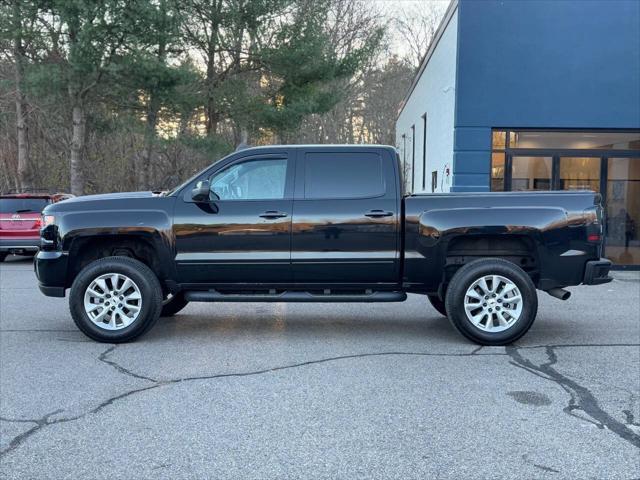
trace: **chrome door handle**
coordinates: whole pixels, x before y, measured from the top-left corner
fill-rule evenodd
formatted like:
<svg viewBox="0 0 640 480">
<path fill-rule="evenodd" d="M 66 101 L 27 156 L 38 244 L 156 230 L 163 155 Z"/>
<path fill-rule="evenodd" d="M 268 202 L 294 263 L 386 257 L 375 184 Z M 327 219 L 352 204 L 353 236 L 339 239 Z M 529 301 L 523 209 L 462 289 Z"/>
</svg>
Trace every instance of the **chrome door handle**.
<svg viewBox="0 0 640 480">
<path fill-rule="evenodd" d="M 267 211 L 259 215 L 262 218 L 269 219 L 273 219 L 287 217 L 288 215 L 287 213 L 275 211 Z"/>
<path fill-rule="evenodd" d="M 363 215 L 367 216 L 365 217 L 376 218 L 392 216 L 394 215 L 393 212 L 380 210 L 371 210 Z"/>
</svg>

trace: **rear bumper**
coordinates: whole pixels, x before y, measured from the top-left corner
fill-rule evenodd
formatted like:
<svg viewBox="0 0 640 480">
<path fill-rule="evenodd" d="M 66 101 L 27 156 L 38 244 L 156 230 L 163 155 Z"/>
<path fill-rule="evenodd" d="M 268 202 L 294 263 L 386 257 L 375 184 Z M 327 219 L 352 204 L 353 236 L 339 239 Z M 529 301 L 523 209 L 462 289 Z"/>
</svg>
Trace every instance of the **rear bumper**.
<svg viewBox="0 0 640 480">
<path fill-rule="evenodd" d="M 583 284 L 588 285 L 595 285 L 607 283 L 612 281 L 612 277 L 608 276 L 612 263 L 610 260 L 602 258 L 600 260 L 590 261 L 586 263 L 585 273 L 583 281 Z"/>
<path fill-rule="evenodd" d="M 63 252 L 40 251 L 37 255 L 34 264 L 35 272 L 39 282 L 39 287 L 42 293 L 47 296 L 60 297 L 64 297 L 65 295 L 67 272 L 68 255 Z"/>
<path fill-rule="evenodd" d="M 40 245 L 40 237 L 33 237 L 35 238 L 22 239 L 0 238 L 0 252 L 16 253 L 35 252 L 39 251 Z"/>
</svg>

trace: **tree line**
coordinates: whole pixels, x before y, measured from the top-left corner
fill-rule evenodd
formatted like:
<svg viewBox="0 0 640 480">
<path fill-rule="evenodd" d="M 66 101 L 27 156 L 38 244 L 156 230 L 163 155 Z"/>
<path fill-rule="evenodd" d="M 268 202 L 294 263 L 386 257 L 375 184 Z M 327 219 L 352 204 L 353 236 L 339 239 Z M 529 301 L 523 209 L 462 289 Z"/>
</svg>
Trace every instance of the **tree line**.
<svg viewBox="0 0 640 480">
<path fill-rule="evenodd" d="M 168 188 L 241 145 L 281 143 L 394 143 L 394 124 L 398 107 L 415 74 L 414 45 L 406 57 L 390 54 L 388 18 L 365 0 L 0 0 L 0 190 L 50 188 L 78 195 L 106 191 Z M 409 28 L 398 19 L 400 33 Z"/>
</svg>

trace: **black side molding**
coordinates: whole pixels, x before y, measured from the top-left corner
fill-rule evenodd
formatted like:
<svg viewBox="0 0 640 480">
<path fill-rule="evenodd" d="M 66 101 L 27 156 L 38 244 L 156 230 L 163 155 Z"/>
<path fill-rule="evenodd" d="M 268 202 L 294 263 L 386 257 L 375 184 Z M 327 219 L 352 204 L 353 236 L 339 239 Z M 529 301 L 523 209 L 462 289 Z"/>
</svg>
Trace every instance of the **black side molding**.
<svg viewBox="0 0 640 480">
<path fill-rule="evenodd" d="M 185 291 L 184 295 L 186 300 L 198 302 L 400 302 L 406 300 L 407 296 L 405 292 L 398 292 L 378 291 L 369 293 L 357 294 L 342 294 L 338 293 L 318 294 L 300 291 L 288 291 L 272 294 L 268 293 L 262 294 L 227 294 L 214 290 L 206 291 Z"/>
</svg>

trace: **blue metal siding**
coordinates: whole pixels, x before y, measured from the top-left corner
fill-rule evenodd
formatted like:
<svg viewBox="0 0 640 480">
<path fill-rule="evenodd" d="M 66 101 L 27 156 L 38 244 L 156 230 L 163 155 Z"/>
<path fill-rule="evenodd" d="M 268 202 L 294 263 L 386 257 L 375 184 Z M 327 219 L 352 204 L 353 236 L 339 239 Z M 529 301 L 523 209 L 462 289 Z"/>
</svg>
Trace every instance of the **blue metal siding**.
<svg viewBox="0 0 640 480">
<path fill-rule="evenodd" d="M 475 0 L 459 0 L 459 36 L 454 157 L 454 190 L 489 190 L 490 132 L 491 127 L 592 129 L 597 128 L 640 128 L 640 0 L 539 0 L 535 1 Z"/>
</svg>

